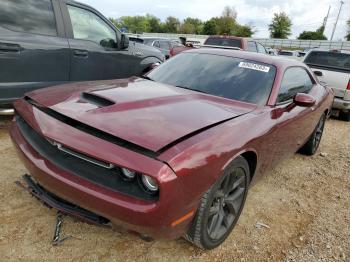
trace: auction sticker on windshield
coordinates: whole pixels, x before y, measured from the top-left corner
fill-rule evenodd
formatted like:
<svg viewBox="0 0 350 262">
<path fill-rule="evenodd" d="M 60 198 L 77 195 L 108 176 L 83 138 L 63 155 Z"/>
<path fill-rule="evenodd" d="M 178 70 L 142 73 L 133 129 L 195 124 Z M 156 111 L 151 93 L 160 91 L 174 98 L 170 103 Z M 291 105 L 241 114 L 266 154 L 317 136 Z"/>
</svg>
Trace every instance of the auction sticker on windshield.
<svg viewBox="0 0 350 262">
<path fill-rule="evenodd" d="M 268 73 L 270 69 L 270 67 L 265 66 L 257 64 L 246 62 L 240 62 L 238 66 L 242 68 L 246 68 L 259 71 L 263 72 Z"/>
</svg>

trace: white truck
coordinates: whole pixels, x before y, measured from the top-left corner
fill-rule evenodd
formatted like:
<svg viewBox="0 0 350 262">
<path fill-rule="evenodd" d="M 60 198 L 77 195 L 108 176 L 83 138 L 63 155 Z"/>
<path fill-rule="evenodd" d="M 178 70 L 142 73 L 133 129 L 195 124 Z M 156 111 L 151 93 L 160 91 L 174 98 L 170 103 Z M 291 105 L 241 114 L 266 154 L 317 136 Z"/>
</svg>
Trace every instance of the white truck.
<svg viewBox="0 0 350 262">
<path fill-rule="evenodd" d="M 336 112 L 339 112 L 339 117 L 346 121 L 350 121 L 350 51 L 340 50 L 334 50 L 312 49 L 306 54 L 304 58 L 304 62 L 312 69 L 319 79 L 320 81 L 325 83 L 329 86 L 332 87 L 335 93 L 335 97 L 334 101 L 333 108 Z"/>
</svg>

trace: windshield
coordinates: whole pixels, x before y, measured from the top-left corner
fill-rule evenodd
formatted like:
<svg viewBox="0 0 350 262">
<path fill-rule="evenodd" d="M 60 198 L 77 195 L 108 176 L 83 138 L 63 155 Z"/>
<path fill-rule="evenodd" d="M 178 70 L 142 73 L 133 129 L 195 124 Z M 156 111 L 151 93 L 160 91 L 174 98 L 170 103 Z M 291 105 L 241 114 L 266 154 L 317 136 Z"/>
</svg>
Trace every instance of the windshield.
<svg viewBox="0 0 350 262">
<path fill-rule="evenodd" d="M 350 54 L 333 52 L 312 51 L 306 58 L 304 62 L 308 64 L 323 66 L 333 68 L 337 68 L 341 69 L 350 70 Z"/>
<path fill-rule="evenodd" d="M 272 88 L 276 72 L 276 68 L 274 66 L 253 61 L 248 61 L 243 59 L 203 53 L 182 53 L 169 60 L 148 74 L 149 78 L 157 82 L 189 89 L 196 91 L 226 98 L 246 102 L 262 105 L 266 104 L 268 98 Z"/>
<path fill-rule="evenodd" d="M 242 44 L 241 40 L 237 39 L 223 38 L 211 38 L 213 37 L 209 38 L 205 41 L 204 45 L 222 46 L 233 47 L 242 48 Z"/>
</svg>

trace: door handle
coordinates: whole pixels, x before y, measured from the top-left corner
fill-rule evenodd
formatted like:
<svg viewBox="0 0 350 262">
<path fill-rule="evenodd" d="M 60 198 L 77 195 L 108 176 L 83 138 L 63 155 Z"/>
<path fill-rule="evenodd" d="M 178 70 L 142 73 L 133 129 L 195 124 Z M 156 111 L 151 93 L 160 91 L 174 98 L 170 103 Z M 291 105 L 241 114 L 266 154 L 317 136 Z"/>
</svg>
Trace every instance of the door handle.
<svg viewBox="0 0 350 262">
<path fill-rule="evenodd" d="M 2 43 L 0 43 L 0 52 L 5 52 L 18 53 L 24 49 L 19 45 L 17 44 Z"/>
<path fill-rule="evenodd" d="M 73 51 L 73 53 L 75 57 L 87 58 L 88 56 L 88 51 L 86 50 L 79 50 L 77 49 Z"/>
</svg>

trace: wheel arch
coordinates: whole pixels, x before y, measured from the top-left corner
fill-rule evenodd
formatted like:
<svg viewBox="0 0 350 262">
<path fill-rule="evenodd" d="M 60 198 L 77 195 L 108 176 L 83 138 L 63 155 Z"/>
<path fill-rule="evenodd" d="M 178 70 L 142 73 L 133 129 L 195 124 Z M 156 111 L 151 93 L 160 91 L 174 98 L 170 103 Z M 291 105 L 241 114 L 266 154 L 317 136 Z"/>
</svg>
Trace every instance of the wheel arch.
<svg viewBox="0 0 350 262">
<path fill-rule="evenodd" d="M 248 163 L 250 174 L 250 179 L 251 181 L 256 173 L 256 172 L 258 160 L 258 156 L 257 152 L 253 149 L 248 149 L 240 151 L 236 154 L 224 165 L 223 170 L 236 158 L 240 156 L 244 158 Z"/>
<path fill-rule="evenodd" d="M 257 163 L 258 159 L 256 152 L 252 151 L 247 151 L 241 154 L 241 156 L 245 158 L 245 159 L 248 163 L 250 172 L 250 179 L 252 180 L 256 172 Z"/>
</svg>

